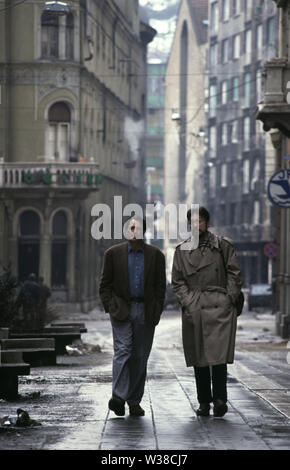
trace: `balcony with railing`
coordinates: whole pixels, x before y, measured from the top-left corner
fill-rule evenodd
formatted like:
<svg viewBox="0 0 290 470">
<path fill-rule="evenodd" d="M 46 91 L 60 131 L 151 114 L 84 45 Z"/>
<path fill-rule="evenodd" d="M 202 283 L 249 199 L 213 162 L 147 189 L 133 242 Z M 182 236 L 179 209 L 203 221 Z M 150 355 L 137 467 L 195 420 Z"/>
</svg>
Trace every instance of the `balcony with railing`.
<svg viewBox="0 0 290 470">
<path fill-rule="evenodd" d="M 49 187 L 55 189 L 92 189 L 96 190 L 103 181 L 103 176 L 98 170 L 96 164 L 84 163 L 34 163 L 12 163 L 0 162 L 0 189 L 26 189 L 30 187 L 39 188 Z"/>
</svg>

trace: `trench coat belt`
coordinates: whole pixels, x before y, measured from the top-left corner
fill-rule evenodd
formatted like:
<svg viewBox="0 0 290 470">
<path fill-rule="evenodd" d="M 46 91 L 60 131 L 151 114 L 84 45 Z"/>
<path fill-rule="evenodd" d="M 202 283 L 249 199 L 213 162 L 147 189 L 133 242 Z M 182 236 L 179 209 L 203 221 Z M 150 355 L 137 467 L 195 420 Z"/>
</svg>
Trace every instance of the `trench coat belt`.
<svg viewBox="0 0 290 470">
<path fill-rule="evenodd" d="M 215 291 L 225 293 L 227 293 L 226 287 L 222 286 L 210 285 L 206 285 L 208 286 L 197 286 L 197 290 L 200 290 L 202 292 L 208 291 L 210 292 Z"/>
</svg>

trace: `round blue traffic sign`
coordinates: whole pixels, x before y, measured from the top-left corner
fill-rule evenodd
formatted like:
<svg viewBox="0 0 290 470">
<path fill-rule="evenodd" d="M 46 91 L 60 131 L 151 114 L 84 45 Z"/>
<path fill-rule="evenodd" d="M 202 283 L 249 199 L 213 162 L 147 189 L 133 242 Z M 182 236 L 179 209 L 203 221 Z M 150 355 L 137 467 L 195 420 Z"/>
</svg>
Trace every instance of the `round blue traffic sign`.
<svg viewBox="0 0 290 470">
<path fill-rule="evenodd" d="M 267 191 L 269 200 L 274 204 L 280 207 L 285 208 L 290 208 L 290 169 L 282 169 L 273 174 L 268 182 L 268 186 Z"/>
</svg>

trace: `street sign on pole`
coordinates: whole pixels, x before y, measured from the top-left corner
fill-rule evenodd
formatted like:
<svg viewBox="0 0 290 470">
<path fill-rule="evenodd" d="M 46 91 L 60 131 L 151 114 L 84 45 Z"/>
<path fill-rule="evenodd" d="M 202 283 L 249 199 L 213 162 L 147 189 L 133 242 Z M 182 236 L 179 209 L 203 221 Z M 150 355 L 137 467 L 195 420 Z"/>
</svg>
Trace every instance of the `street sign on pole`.
<svg viewBox="0 0 290 470">
<path fill-rule="evenodd" d="M 273 204 L 277 205 L 282 208 L 290 208 L 290 169 L 282 169 L 272 175 L 269 181 L 268 186 L 268 197 Z"/>
<path fill-rule="evenodd" d="M 266 244 L 265 243 L 264 249 L 264 253 L 266 257 L 271 258 L 275 258 L 278 254 L 278 246 L 276 243 L 270 242 Z"/>
</svg>

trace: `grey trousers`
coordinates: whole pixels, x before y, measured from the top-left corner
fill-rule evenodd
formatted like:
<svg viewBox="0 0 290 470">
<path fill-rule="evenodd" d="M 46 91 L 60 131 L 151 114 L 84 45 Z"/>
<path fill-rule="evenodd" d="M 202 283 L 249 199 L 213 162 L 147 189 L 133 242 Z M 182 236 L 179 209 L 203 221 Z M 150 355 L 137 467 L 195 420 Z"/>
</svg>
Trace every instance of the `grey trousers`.
<svg viewBox="0 0 290 470">
<path fill-rule="evenodd" d="M 147 371 L 147 364 L 153 341 L 155 326 L 150 326 L 145 324 L 144 311 L 144 303 L 140 303 L 132 302 L 130 315 L 127 321 L 119 321 L 110 316 L 111 320 L 114 345 L 112 393 L 126 401 L 130 405 L 140 404 L 143 396 Z"/>
</svg>

